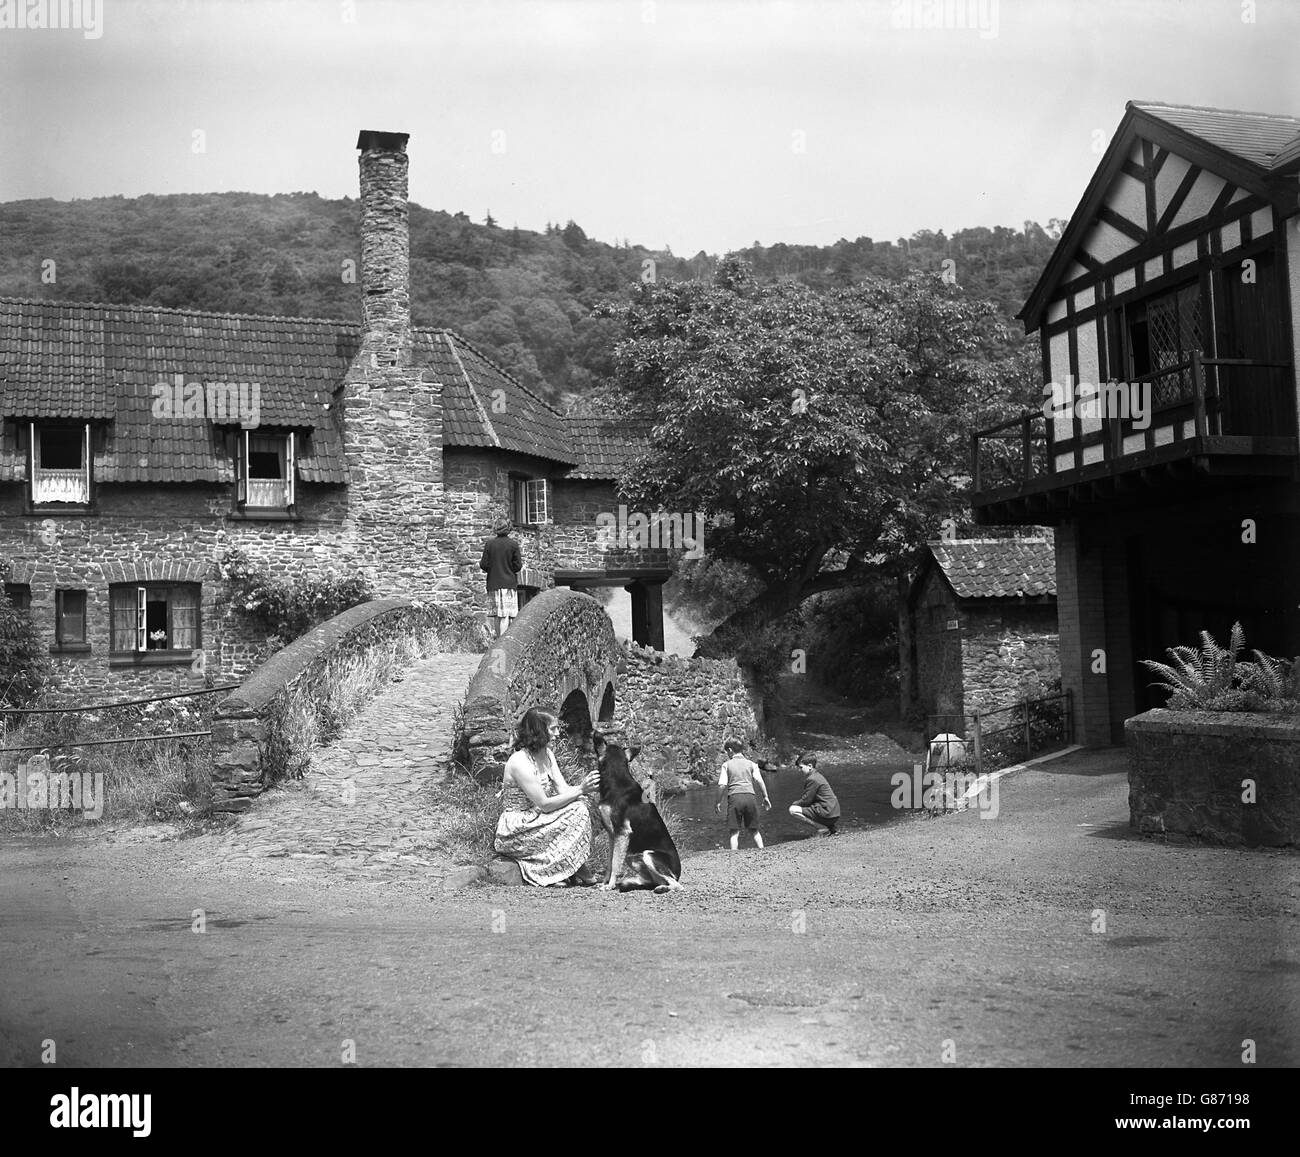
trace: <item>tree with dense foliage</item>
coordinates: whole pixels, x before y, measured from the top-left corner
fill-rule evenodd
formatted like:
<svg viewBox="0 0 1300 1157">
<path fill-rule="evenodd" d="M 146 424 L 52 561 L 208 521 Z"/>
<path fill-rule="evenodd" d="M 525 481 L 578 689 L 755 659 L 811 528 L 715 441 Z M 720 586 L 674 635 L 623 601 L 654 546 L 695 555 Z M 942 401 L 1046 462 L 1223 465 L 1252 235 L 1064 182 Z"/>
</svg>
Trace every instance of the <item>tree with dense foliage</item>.
<svg viewBox="0 0 1300 1157">
<path fill-rule="evenodd" d="M 905 564 L 914 549 L 938 531 L 941 519 L 964 521 L 969 474 L 969 432 L 1015 411 L 1028 389 L 1021 364 L 989 357 L 991 305 L 972 301 L 938 276 L 916 274 L 896 283 L 872 279 L 850 287 L 819 292 L 797 282 L 760 283 L 746 263 L 733 258 L 721 263 L 712 282 L 663 282 L 641 286 L 628 305 L 606 310 L 622 322 L 624 337 L 615 350 L 616 384 L 624 408 L 652 419 L 651 447 L 622 482 L 630 503 L 644 508 L 703 513 L 711 518 L 705 551 L 747 565 L 761 582 L 761 592 L 718 629 L 760 628 L 795 609 L 813 593 L 861 585 Z"/>
<path fill-rule="evenodd" d="M 52 679 L 52 669 L 47 645 L 41 638 L 27 611 L 18 609 L 4 594 L 0 594 L 0 705 L 7 707 L 25 706 L 32 702 Z"/>
</svg>

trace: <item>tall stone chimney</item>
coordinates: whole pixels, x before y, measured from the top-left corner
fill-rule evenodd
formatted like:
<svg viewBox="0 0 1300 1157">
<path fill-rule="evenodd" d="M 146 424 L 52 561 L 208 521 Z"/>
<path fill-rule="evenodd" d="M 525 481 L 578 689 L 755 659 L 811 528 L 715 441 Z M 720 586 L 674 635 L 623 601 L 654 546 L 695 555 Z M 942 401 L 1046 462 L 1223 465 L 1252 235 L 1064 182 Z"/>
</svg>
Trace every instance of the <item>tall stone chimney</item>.
<svg viewBox="0 0 1300 1157">
<path fill-rule="evenodd" d="M 434 368 L 416 365 L 410 311 L 410 290 L 407 134 L 364 131 L 358 137 L 361 207 L 361 280 L 363 295 L 363 328 L 360 345 L 340 388 L 343 442 L 348 474 L 341 549 L 370 580 L 380 596 L 430 597 L 446 602 L 451 561 L 441 541 L 446 521 L 442 456 L 443 436 L 442 385 Z"/>
<path fill-rule="evenodd" d="M 406 147 L 410 134 L 362 131 L 356 145 L 360 151 L 361 249 L 365 347 L 379 366 L 405 364 L 410 358 L 410 301 L 408 163 Z"/>
</svg>

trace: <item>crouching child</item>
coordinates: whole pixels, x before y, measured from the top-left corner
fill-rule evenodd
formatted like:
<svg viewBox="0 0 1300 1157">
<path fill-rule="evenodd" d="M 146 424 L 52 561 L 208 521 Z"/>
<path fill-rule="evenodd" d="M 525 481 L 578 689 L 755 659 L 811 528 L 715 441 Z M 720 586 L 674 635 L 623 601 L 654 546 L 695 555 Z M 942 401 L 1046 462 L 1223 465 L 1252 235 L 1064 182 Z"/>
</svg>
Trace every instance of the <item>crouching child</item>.
<svg viewBox="0 0 1300 1157">
<path fill-rule="evenodd" d="M 824 776 L 817 771 L 817 757 L 811 753 L 805 753 L 799 756 L 797 763 L 804 780 L 804 791 L 799 800 L 789 808 L 789 814 L 801 822 L 816 829 L 819 835 L 835 835 L 841 812 L 837 797 Z"/>
</svg>

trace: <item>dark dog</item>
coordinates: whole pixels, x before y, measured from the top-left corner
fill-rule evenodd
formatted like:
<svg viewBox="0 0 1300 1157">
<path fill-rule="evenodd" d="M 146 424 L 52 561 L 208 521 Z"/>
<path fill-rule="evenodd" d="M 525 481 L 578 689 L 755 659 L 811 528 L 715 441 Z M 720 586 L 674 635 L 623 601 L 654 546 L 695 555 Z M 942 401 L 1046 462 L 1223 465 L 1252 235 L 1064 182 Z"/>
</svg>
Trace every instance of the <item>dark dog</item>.
<svg viewBox="0 0 1300 1157">
<path fill-rule="evenodd" d="M 681 870 L 679 854 L 656 806 L 643 798 L 643 792 L 628 766 L 641 749 L 626 750 L 620 746 L 608 743 L 597 733 L 592 737 L 601 772 L 598 811 L 611 840 L 609 880 L 600 888 L 613 889 L 620 867 L 623 873 L 616 883 L 619 891 L 653 888 L 658 894 L 678 887 Z"/>
</svg>

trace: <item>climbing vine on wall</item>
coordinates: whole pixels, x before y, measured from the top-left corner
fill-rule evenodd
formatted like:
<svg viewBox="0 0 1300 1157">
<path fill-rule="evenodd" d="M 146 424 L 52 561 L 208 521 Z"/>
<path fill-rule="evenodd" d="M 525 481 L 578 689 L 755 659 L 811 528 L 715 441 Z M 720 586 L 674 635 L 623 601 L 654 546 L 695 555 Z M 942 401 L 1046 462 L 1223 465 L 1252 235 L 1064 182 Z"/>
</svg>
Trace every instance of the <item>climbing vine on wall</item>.
<svg viewBox="0 0 1300 1157">
<path fill-rule="evenodd" d="M 254 563 L 243 550 L 236 548 L 226 552 L 220 560 L 221 575 L 229 585 L 234 608 L 284 645 L 345 610 L 376 597 L 366 578 L 356 574 L 343 575 L 333 572 L 310 576 L 303 574 L 287 579 L 276 577 Z"/>
</svg>

